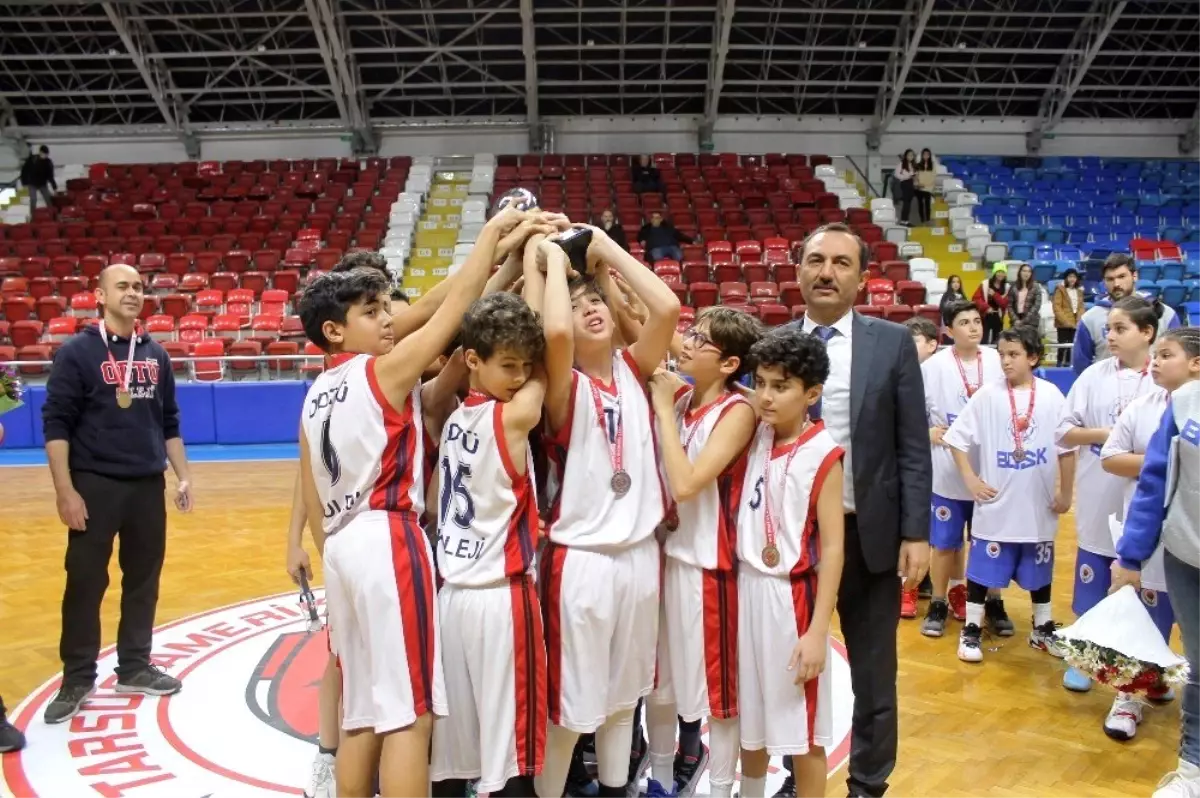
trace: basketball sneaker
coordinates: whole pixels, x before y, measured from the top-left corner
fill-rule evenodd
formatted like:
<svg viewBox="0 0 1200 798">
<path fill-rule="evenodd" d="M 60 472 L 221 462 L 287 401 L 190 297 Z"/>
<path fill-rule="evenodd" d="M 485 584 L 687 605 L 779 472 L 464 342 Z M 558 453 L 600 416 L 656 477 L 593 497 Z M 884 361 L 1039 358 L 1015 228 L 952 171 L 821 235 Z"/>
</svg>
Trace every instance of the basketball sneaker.
<svg viewBox="0 0 1200 798">
<path fill-rule="evenodd" d="M 993 634 L 1000 637 L 1008 637 L 1015 635 L 1015 628 L 1011 620 L 1005 611 L 1003 599 L 996 597 L 988 597 L 985 601 L 985 623 Z"/>
<path fill-rule="evenodd" d="M 1146 697 L 1150 702 L 1157 704 L 1163 704 L 1171 702 L 1175 699 L 1175 692 L 1169 685 L 1164 682 L 1147 690 Z"/>
<path fill-rule="evenodd" d="M 22 732 L 10 723 L 4 714 L 0 713 L 0 753 L 6 753 L 18 751 L 25 747 L 26 741 Z"/>
<path fill-rule="evenodd" d="M 982 661 L 983 655 L 981 644 L 982 633 L 980 627 L 973 623 L 965 625 L 961 633 L 957 654 L 960 660 L 971 663 L 978 663 Z"/>
<path fill-rule="evenodd" d="M 674 763 L 674 786 L 675 794 L 681 798 L 688 798 L 694 795 L 698 786 L 700 777 L 709 763 L 710 755 L 708 747 L 701 744 L 700 757 L 685 755 L 682 751 L 677 752 Z"/>
<path fill-rule="evenodd" d="M 948 590 L 947 601 L 951 612 L 956 621 L 965 621 L 966 617 L 967 590 L 965 585 L 960 584 L 952 587 Z"/>
<path fill-rule="evenodd" d="M 939 637 L 943 636 L 950 609 L 946 601 L 938 599 L 930 600 L 921 631 L 923 635 L 930 637 Z"/>
<path fill-rule="evenodd" d="M 1136 733 L 1137 727 L 1143 720 L 1143 705 L 1133 694 L 1118 692 L 1103 725 L 1105 734 L 1112 739 L 1120 741 L 1132 740 Z"/>
<path fill-rule="evenodd" d="M 61 723 L 75 716 L 95 690 L 94 684 L 71 684 L 62 686 L 47 708 L 44 714 L 44 721 L 48 724 L 54 724 Z"/>
<path fill-rule="evenodd" d="M 1165 775 L 1158 784 L 1152 798 L 1200 798 L 1200 767 L 1183 760 L 1179 760 L 1177 769 Z"/>
<path fill-rule="evenodd" d="M 304 792 L 304 798 L 336 798 L 336 779 L 335 775 L 336 759 L 334 754 L 318 752 L 312 764 L 312 770 L 308 786 Z"/>
<path fill-rule="evenodd" d="M 114 692 L 123 693 L 141 693 L 146 695 L 159 696 L 169 695 L 179 692 L 182 687 L 182 683 L 152 664 L 147 664 L 134 673 L 124 676 L 119 676 Z"/>
<path fill-rule="evenodd" d="M 1033 627 L 1029 639 L 1029 645 L 1034 648 L 1042 650 L 1054 657 L 1062 659 L 1066 653 L 1061 643 L 1056 636 L 1058 624 L 1051 619 L 1040 626 Z"/>
<path fill-rule="evenodd" d="M 794 774 L 789 772 L 779 790 L 774 793 L 773 798 L 797 798 Z"/>
<path fill-rule="evenodd" d="M 910 590 L 906 590 L 902 588 L 901 605 L 901 617 L 907 619 L 915 618 L 917 613 L 918 597 L 918 590 L 914 588 Z"/>
</svg>

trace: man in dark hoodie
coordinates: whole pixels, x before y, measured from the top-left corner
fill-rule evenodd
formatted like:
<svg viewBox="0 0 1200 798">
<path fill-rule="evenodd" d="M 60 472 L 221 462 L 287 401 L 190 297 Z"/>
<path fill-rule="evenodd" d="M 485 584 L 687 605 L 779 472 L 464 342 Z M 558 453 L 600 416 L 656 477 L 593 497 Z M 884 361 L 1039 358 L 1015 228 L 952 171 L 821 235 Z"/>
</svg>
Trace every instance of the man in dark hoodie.
<svg viewBox="0 0 1200 798">
<path fill-rule="evenodd" d="M 43 144 L 36 152 L 31 151 L 23 165 L 20 176 L 22 183 L 29 189 L 31 210 L 37 210 L 39 194 L 47 206 L 51 206 L 53 201 L 51 190 L 57 191 L 57 185 L 54 176 L 54 166 L 49 156 L 49 148 Z"/>
<path fill-rule="evenodd" d="M 46 723 L 60 723 L 74 716 L 94 690 L 101 637 L 100 606 L 108 584 L 108 567 L 115 535 L 121 534 L 120 563 L 122 570 L 121 618 L 117 636 L 116 692 L 167 695 L 177 692 L 182 684 L 150 663 L 151 643 L 166 539 L 165 470 L 168 459 L 178 481 L 174 503 L 184 513 L 192 509 L 189 470 L 180 433 L 173 372 L 165 350 L 137 327 L 144 300 L 144 283 L 134 267 L 113 264 L 101 273 L 96 295 L 103 314 L 99 323 L 74 336 L 57 353 L 48 383 L 43 415 L 44 435 L 59 517 L 69 529 L 65 564 L 67 579 L 63 600 L 60 656 L 64 665 L 62 687 L 45 712 Z"/>
</svg>

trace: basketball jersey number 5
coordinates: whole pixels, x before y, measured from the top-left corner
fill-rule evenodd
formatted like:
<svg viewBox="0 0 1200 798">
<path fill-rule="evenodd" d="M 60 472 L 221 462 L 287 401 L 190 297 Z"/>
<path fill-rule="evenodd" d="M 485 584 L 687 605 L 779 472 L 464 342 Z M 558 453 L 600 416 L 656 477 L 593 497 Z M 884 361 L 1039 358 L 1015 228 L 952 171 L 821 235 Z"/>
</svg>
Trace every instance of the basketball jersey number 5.
<svg viewBox="0 0 1200 798">
<path fill-rule="evenodd" d="M 469 464 L 459 464 L 457 469 L 452 472 L 449 458 L 442 458 L 441 463 L 441 486 L 439 506 L 439 518 L 446 518 L 452 499 L 455 505 L 455 511 L 452 519 L 454 524 L 463 529 L 469 529 L 474 519 L 475 510 L 473 501 L 466 483 L 471 478 L 471 469 Z"/>
</svg>

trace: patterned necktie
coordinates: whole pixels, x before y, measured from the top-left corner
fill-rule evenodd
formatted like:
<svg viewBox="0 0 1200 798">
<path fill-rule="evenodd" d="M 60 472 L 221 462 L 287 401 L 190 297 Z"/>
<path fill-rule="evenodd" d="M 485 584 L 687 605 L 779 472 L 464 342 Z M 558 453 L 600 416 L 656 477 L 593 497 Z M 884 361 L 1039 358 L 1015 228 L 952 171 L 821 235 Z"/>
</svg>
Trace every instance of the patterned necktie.
<svg viewBox="0 0 1200 798">
<path fill-rule="evenodd" d="M 837 330 L 829 326 L 817 326 L 811 330 L 811 334 L 819 338 L 822 342 L 827 344 L 832 337 L 837 334 Z M 815 422 L 821 420 L 822 402 L 819 398 L 810 408 L 810 419 Z"/>
</svg>

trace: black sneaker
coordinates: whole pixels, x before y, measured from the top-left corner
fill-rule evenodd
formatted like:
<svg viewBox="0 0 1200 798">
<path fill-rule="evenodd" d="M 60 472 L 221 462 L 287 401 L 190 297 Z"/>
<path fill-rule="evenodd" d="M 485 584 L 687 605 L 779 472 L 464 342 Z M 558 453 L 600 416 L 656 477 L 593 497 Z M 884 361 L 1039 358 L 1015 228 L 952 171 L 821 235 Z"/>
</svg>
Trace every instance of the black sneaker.
<svg viewBox="0 0 1200 798">
<path fill-rule="evenodd" d="M 932 596 L 932 584 L 930 576 L 927 574 L 923 579 L 918 588 L 918 598 L 922 600 L 929 600 Z"/>
<path fill-rule="evenodd" d="M 180 691 L 182 687 L 180 680 L 170 676 L 154 665 L 148 665 L 128 676 L 119 676 L 114 692 L 123 693 L 139 693 L 155 696 L 171 695 Z"/>
<path fill-rule="evenodd" d="M 789 773 L 778 791 L 774 794 L 773 798 L 796 798 L 796 792 L 795 779 L 793 774 Z"/>
<path fill-rule="evenodd" d="M 5 753 L 18 751 L 25 747 L 26 741 L 23 733 L 11 724 L 4 715 L 0 714 L 0 753 Z"/>
<path fill-rule="evenodd" d="M 71 684 L 62 686 L 47 708 L 44 714 L 44 721 L 48 724 L 55 724 L 63 722 L 75 716 L 89 697 L 95 692 L 94 684 Z"/>
<path fill-rule="evenodd" d="M 1015 631 L 1014 625 L 1005 611 L 1003 599 L 988 597 L 985 601 L 985 623 L 993 634 L 1000 637 L 1014 636 Z"/>
<path fill-rule="evenodd" d="M 938 599 L 930 602 L 927 611 L 921 630 L 923 635 L 931 637 L 939 637 L 943 636 L 949 612 L 947 601 Z"/>
<path fill-rule="evenodd" d="M 699 778 L 709 763 L 709 749 L 702 744 L 699 757 L 684 755 L 681 751 L 676 753 L 673 771 L 675 795 L 679 798 L 686 798 L 695 794 L 699 782 Z"/>
</svg>

